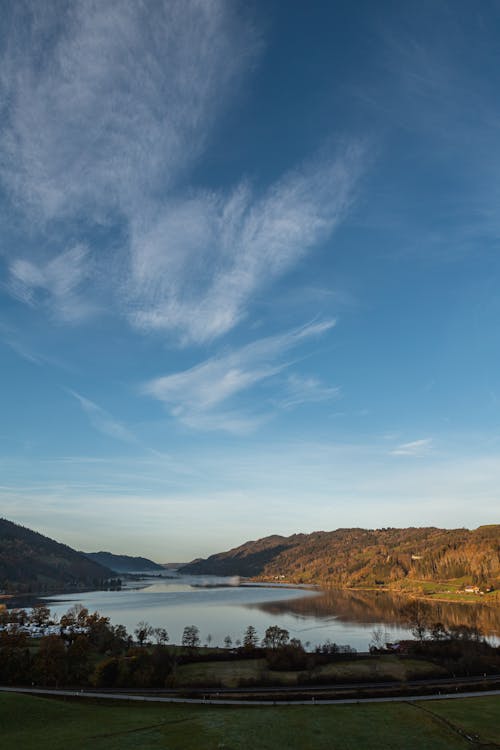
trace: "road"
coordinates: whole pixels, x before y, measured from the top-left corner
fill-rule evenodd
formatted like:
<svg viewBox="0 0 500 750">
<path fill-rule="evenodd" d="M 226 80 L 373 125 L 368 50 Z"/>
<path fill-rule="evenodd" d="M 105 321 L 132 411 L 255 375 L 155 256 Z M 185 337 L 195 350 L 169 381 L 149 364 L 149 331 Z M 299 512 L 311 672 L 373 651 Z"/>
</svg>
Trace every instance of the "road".
<svg viewBox="0 0 500 750">
<path fill-rule="evenodd" d="M 357 682 L 332 683 L 305 685 L 282 685 L 238 688 L 220 687 L 191 687 L 156 689 L 137 689 L 132 692 L 143 694 L 158 694 L 178 696 L 180 692 L 201 695 L 216 692 L 221 695 L 227 694 L 242 693 L 246 695 L 270 693 L 317 693 L 383 689 L 388 690 L 400 690 L 404 688 L 424 689 L 432 688 L 436 691 L 465 688 L 476 684 L 484 686 L 490 683 L 496 686 L 500 681 L 500 674 L 478 676 L 433 678 L 408 680 L 403 683 L 401 681 Z M 127 693 L 131 691 L 124 688 L 114 691 Z"/>
<path fill-rule="evenodd" d="M 426 695 L 363 698 L 319 699 L 314 697 L 308 700 L 295 700 L 291 701 L 283 700 L 249 700 L 221 698 L 189 698 L 170 695 L 166 696 L 160 696 L 88 691 L 63 690 L 35 688 L 0 687 L 0 692 L 9 693 L 89 699 L 162 703 L 244 706 L 329 705 L 399 702 L 409 702 L 479 697 L 500 695 L 500 690 L 491 690 L 475 692 L 449 693 Z"/>
</svg>

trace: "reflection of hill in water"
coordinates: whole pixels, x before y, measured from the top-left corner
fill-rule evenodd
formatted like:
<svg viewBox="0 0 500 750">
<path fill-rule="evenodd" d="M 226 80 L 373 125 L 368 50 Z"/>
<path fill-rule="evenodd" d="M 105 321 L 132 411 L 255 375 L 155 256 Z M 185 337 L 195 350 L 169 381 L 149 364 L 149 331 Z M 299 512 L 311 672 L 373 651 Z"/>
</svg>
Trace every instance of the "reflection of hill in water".
<svg viewBox="0 0 500 750">
<path fill-rule="evenodd" d="M 289 614 L 306 617 L 313 616 L 320 619 L 336 617 L 343 623 L 384 623 L 388 625 L 404 626 L 404 620 L 400 613 L 403 606 L 408 603 L 409 598 L 387 592 L 328 590 L 317 596 L 276 602 L 262 603 L 250 606 L 266 613 L 276 615 Z M 500 609 L 479 603 L 475 604 L 465 604 L 445 602 L 424 602 L 429 609 L 430 622 L 442 622 L 446 627 L 462 624 L 479 627 L 485 635 L 500 635 Z"/>
</svg>

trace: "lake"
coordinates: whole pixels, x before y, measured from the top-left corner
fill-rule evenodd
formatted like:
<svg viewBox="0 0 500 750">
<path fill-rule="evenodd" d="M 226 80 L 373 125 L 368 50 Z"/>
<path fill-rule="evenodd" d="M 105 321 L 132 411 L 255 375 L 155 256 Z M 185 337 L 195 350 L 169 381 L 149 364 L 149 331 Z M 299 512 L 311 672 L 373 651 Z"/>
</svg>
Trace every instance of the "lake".
<svg viewBox="0 0 500 750">
<path fill-rule="evenodd" d="M 315 591 L 278 585 L 240 584 L 229 578 L 175 576 L 171 578 L 147 578 L 134 582 L 127 582 L 122 590 L 81 592 L 48 597 L 47 602 L 52 611 L 60 615 L 77 602 L 92 612 L 96 610 L 110 618 L 112 624 L 123 624 L 131 635 L 139 621 L 146 621 L 154 627 L 166 627 L 172 643 L 180 644 L 185 625 L 198 625 L 202 642 L 222 646 L 227 635 L 235 642 L 243 639 L 243 634 L 248 625 L 253 625 L 261 638 L 267 627 L 276 624 L 312 648 L 328 640 L 339 645 L 349 645 L 359 651 L 367 651 L 374 628 L 383 628 L 387 642 L 411 636 L 399 612 L 406 600 L 388 592 L 346 591 Z M 479 604 L 456 604 L 436 602 L 432 604 L 432 619 L 447 626 L 459 624 L 476 625 L 494 642 L 500 634 L 500 609 Z"/>
</svg>

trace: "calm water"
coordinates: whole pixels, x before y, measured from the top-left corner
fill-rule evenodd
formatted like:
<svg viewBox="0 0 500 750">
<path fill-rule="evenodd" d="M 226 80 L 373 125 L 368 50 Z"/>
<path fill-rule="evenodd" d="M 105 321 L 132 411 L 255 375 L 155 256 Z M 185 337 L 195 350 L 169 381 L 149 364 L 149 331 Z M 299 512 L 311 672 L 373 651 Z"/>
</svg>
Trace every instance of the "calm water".
<svg viewBox="0 0 500 750">
<path fill-rule="evenodd" d="M 206 643 L 210 634 L 212 645 L 221 645 L 228 634 L 234 641 L 241 639 L 248 624 L 254 624 L 261 638 L 269 625 L 276 624 L 290 632 L 290 636 L 299 638 L 312 647 L 327 640 L 343 645 L 347 644 L 361 651 L 367 650 L 374 628 L 382 627 L 386 633 L 386 640 L 391 641 L 410 636 L 399 612 L 405 600 L 384 592 L 358 592 L 336 591 L 320 592 L 276 586 L 229 585 L 232 579 L 191 577 L 178 577 L 174 579 L 143 579 L 139 584 L 129 585 L 120 591 L 98 591 L 50 597 L 49 603 L 52 611 L 60 615 L 75 603 L 80 603 L 91 611 L 97 611 L 110 618 L 113 624 L 123 624 L 131 634 L 138 622 L 144 620 L 156 627 L 166 627 L 172 643 L 180 643 L 184 626 L 193 624 L 199 626 L 202 643 Z M 500 635 L 500 611 L 478 605 L 446 605 L 433 605 L 433 618 L 446 624 L 478 624 L 488 636 Z"/>
</svg>

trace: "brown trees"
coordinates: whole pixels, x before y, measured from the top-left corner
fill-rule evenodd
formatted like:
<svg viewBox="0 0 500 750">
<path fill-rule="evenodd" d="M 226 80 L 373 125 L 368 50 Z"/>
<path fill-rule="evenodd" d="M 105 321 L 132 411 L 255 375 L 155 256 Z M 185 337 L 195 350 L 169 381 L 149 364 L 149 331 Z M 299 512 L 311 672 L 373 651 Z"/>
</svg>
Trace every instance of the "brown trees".
<svg viewBox="0 0 500 750">
<path fill-rule="evenodd" d="M 264 637 L 262 641 L 262 646 L 267 649 L 276 649 L 285 646 L 289 641 L 289 632 L 285 629 L 281 629 L 277 624 L 266 629 Z"/>
<path fill-rule="evenodd" d="M 40 643 L 40 647 L 34 661 L 34 673 L 37 683 L 48 686 L 57 687 L 61 684 L 65 684 L 67 675 L 67 667 L 66 648 L 63 639 L 55 635 L 50 635 L 41 639 Z"/>
</svg>

